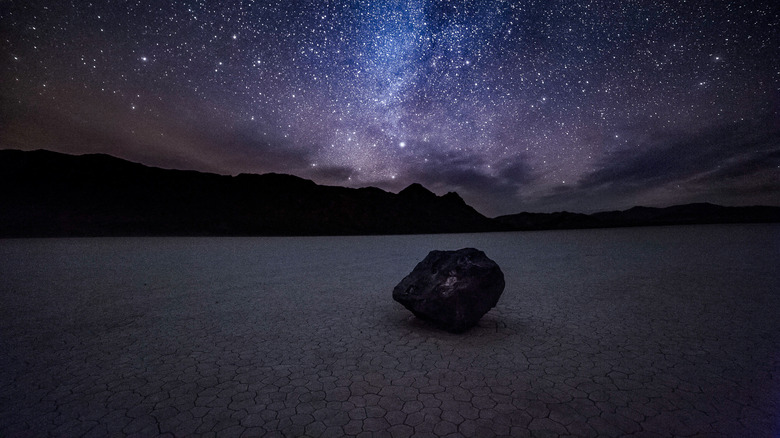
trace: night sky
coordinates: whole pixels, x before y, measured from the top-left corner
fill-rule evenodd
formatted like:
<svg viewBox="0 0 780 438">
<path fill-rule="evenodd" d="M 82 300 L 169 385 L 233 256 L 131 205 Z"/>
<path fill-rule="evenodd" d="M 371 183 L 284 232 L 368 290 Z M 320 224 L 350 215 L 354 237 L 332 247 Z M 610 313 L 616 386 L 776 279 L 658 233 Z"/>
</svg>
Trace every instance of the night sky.
<svg viewBox="0 0 780 438">
<path fill-rule="evenodd" d="M 417 181 L 439 194 L 454 191 L 487 216 L 525 211 L 591 211 L 695 202 L 780 205 L 780 18 L 774 1 L 446 1 L 442 0 L 262 1 L 123 1 L 5 0 L 0 3 L 0 148 L 53 150 L 70 153 L 104 153 L 154 166 L 231 174 L 277 172 L 313 179 L 316 183 L 354 187 L 375 186 L 394 192 Z"/>
</svg>

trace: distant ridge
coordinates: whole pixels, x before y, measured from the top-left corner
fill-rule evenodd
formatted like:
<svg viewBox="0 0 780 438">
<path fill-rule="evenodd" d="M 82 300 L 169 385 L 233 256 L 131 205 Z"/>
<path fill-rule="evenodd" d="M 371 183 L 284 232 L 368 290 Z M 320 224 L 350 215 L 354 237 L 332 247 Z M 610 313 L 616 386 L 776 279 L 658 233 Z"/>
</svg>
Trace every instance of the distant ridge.
<svg viewBox="0 0 780 438">
<path fill-rule="evenodd" d="M 780 207 L 762 206 L 726 207 L 708 203 L 694 203 L 663 208 L 637 207 L 622 211 L 612 211 L 595 213 L 590 215 L 566 212 L 548 213 L 521 213 L 496 217 L 494 221 L 512 230 L 539 230 L 562 229 L 601 228 L 644 226 L 699 224 L 756 223 L 780 222 Z"/>
<path fill-rule="evenodd" d="M 395 195 L 374 187 L 356 189 L 318 185 L 312 181 L 289 175 L 271 173 L 262 175 L 242 174 L 234 177 L 193 171 L 169 170 L 151 167 L 100 154 L 76 156 L 47 151 L 0 150 L 0 237 L 179 235 L 336 235 L 440 233 L 502 231 L 715 223 L 780 222 L 780 207 L 724 207 L 711 204 L 692 204 L 663 208 L 636 207 L 625 211 L 604 212 L 588 215 L 573 213 L 522 213 L 489 219 L 468 205 L 454 191 L 439 197 L 416 182 Z"/>
<path fill-rule="evenodd" d="M 442 233 L 493 231 L 495 223 L 467 205 L 457 194 L 437 196 L 417 183 L 396 194 L 372 187 L 357 189 L 316 185 L 313 181 L 289 175 L 277 174 L 227 176 L 207 173 L 153 168 L 101 154 L 76 156 L 46 151 L 1 150 L 0 155 L 0 236 L 100 236 L 123 235 L 333 235 Z"/>
</svg>

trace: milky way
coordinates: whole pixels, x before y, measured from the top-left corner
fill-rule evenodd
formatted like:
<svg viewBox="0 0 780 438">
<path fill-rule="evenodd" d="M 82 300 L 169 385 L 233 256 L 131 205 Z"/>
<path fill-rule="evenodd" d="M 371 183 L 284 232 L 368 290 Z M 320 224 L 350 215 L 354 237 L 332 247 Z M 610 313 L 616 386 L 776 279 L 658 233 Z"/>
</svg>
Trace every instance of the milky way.
<svg viewBox="0 0 780 438">
<path fill-rule="evenodd" d="M 780 20 L 772 2 L 684 1 L 326 1 L 142 2 L 32 1 L 4 1 L 0 9 L 2 39 L 0 148 L 45 149 L 74 153 L 106 153 L 151 165 L 226 173 L 288 172 L 326 184 L 358 187 L 371 185 L 394 191 L 418 181 L 438 193 L 455 191 L 488 216 L 522 211 L 593 210 L 707 201 L 731 205 L 780 203 Z"/>
</svg>

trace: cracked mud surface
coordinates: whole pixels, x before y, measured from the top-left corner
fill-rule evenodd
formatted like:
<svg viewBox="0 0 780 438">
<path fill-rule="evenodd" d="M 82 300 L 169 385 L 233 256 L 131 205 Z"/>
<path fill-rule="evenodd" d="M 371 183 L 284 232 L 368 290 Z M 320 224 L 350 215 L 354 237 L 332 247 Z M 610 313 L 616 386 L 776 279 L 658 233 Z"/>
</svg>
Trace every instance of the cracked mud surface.
<svg viewBox="0 0 780 438">
<path fill-rule="evenodd" d="M 648 437 L 695 436 L 773 436 L 778 433 L 780 406 L 780 283 L 776 271 L 780 226 L 670 228 L 468 235 L 328 238 L 181 238 L 3 240 L 0 249 L 0 436 L 388 436 L 625 436 Z M 500 301 L 473 330 L 459 336 L 437 330 L 416 319 L 391 299 L 392 288 L 432 249 L 455 249 L 470 245 L 483 250 L 504 270 L 507 286 Z"/>
</svg>

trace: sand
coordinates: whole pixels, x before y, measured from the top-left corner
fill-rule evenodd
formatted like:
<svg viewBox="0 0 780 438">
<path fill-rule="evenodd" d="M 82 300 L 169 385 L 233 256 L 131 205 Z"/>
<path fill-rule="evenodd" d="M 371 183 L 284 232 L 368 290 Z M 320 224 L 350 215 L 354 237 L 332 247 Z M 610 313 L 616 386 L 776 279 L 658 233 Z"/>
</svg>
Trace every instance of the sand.
<svg viewBox="0 0 780 438">
<path fill-rule="evenodd" d="M 0 436 L 420 436 L 776 436 L 780 431 L 780 282 L 778 278 L 780 225 L 704 226 L 492 234 L 324 238 L 169 238 L 0 240 Z M 499 303 L 472 331 L 459 335 L 442 332 L 420 321 L 391 299 L 392 288 L 432 249 L 455 249 L 470 246 L 483 250 L 503 269 L 508 284 Z"/>
</svg>

